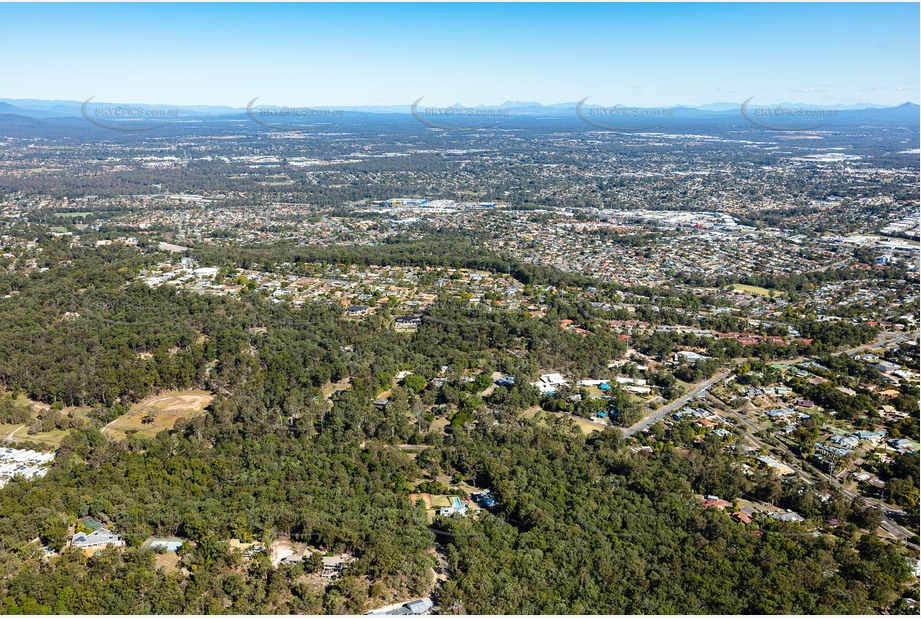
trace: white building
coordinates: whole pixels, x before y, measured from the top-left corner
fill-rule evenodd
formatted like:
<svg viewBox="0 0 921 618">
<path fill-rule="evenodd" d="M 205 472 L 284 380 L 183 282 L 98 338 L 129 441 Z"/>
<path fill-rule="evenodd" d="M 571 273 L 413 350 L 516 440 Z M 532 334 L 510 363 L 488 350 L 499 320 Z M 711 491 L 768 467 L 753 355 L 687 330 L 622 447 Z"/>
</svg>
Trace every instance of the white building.
<svg viewBox="0 0 921 618">
<path fill-rule="evenodd" d="M 94 550 L 104 548 L 110 545 L 117 547 L 121 547 L 126 545 L 120 536 L 111 532 L 104 527 L 87 534 L 82 532 L 75 534 L 71 541 L 72 546 L 82 550 Z"/>
<path fill-rule="evenodd" d="M 557 390 L 558 388 L 567 384 L 562 375 L 558 373 L 543 374 L 538 381 L 531 383 L 543 394 L 551 394 Z"/>
<path fill-rule="evenodd" d="M 48 471 L 47 465 L 55 458 L 55 454 L 23 449 L 16 449 L 4 447 L 0 447 L 0 489 L 16 476 L 28 480 L 44 476 Z"/>
</svg>

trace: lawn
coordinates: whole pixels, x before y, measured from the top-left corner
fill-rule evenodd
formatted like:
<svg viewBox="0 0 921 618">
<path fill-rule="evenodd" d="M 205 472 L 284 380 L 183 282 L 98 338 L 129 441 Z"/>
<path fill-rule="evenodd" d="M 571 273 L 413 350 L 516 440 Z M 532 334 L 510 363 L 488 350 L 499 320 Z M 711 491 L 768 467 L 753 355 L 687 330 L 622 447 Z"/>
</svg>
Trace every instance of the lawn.
<svg viewBox="0 0 921 618">
<path fill-rule="evenodd" d="M 445 429 L 450 423 L 446 417 L 436 417 L 432 422 L 429 429 L 428 433 L 444 433 Z"/>
<path fill-rule="evenodd" d="M 23 426 L 22 424 L 0 424 L 0 440 L 5 440 L 10 434 L 12 432 Z"/>
<path fill-rule="evenodd" d="M 154 566 L 156 570 L 161 570 L 166 574 L 171 574 L 176 573 L 181 569 L 179 568 L 180 558 L 176 552 L 165 552 L 167 553 L 157 554 L 154 555 Z"/>
<path fill-rule="evenodd" d="M 64 438 L 68 435 L 69 431 L 56 429 L 48 432 L 43 432 L 32 434 L 28 434 L 28 427 L 23 427 L 19 430 L 13 436 L 15 440 L 22 441 L 28 441 L 45 443 L 54 446 L 58 446 Z"/>
<path fill-rule="evenodd" d="M 213 399 L 213 395 L 206 391 L 191 390 L 167 392 L 147 398 L 136 405 L 127 413 L 108 424 L 102 431 L 112 439 L 125 439 L 129 433 L 150 438 L 165 429 L 172 429 L 180 419 L 187 419 L 201 414 Z"/>
<path fill-rule="evenodd" d="M 351 388 L 351 378 L 347 377 L 335 383 L 329 382 L 323 386 L 321 390 L 324 397 L 328 399 L 338 390 L 347 390 Z"/>
</svg>

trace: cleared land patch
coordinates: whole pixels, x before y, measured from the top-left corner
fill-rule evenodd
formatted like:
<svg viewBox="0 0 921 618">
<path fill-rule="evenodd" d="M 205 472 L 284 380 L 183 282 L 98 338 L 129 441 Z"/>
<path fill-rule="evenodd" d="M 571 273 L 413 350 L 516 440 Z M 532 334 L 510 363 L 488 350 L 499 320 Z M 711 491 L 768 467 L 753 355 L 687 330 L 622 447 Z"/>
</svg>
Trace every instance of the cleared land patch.
<svg viewBox="0 0 921 618">
<path fill-rule="evenodd" d="M 770 296 L 771 290 L 762 287 L 742 284 L 733 284 L 733 288 L 738 291 L 748 292 L 747 293 L 765 296 Z"/>
<path fill-rule="evenodd" d="M 179 420 L 191 418 L 200 414 L 213 401 L 213 395 L 207 391 L 190 390 L 168 392 L 147 398 L 136 405 L 127 413 L 114 420 L 103 429 L 104 433 L 113 439 L 125 439 L 130 433 L 144 437 L 151 437 L 165 429 L 172 429 Z"/>
<path fill-rule="evenodd" d="M 587 435 L 596 431 L 602 431 L 607 427 L 605 425 L 591 421 L 587 419 L 560 412 L 551 412 L 545 411 L 539 408 L 535 409 L 533 408 L 521 413 L 524 418 L 534 418 L 539 422 L 548 417 L 553 417 L 569 419 L 575 423 L 583 433 Z"/>
<path fill-rule="evenodd" d="M 13 401 L 14 405 L 28 409 L 29 418 L 24 422 L 5 424 L 0 424 L 0 443 L 9 442 L 15 443 L 26 442 L 43 443 L 54 447 L 59 446 L 61 442 L 69 433 L 71 429 L 51 429 L 44 431 L 30 433 L 30 428 L 40 413 L 45 412 L 51 408 L 50 404 L 32 400 L 20 393 Z M 64 417 L 71 417 L 86 420 L 88 409 L 77 406 L 60 408 L 60 414 Z"/>
</svg>

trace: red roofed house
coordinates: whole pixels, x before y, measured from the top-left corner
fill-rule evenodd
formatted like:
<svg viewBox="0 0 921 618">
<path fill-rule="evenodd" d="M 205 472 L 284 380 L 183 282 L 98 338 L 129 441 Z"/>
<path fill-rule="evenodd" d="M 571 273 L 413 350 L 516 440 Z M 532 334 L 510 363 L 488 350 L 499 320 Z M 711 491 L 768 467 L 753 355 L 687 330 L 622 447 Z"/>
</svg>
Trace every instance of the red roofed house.
<svg viewBox="0 0 921 618">
<path fill-rule="evenodd" d="M 739 512 L 732 513 L 731 517 L 736 521 L 743 524 L 748 524 L 752 523 L 752 518 L 744 512 L 739 511 Z"/>
<path fill-rule="evenodd" d="M 708 508 L 713 507 L 722 510 L 730 506 L 732 504 L 713 495 L 707 496 L 703 504 L 704 508 Z"/>
</svg>

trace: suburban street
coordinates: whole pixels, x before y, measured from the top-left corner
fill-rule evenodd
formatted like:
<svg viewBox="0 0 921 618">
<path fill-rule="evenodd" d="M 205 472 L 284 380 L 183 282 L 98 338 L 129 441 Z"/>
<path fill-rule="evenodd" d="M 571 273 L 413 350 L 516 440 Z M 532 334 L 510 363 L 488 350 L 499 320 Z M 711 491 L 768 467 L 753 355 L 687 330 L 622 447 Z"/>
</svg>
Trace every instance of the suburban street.
<svg viewBox="0 0 921 618">
<path fill-rule="evenodd" d="M 686 405 L 692 399 L 710 387 L 717 382 L 725 378 L 731 373 L 732 369 L 724 369 L 708 379 L 695 385 L 689 392 L 673 402 L 662 407 L 649 416 L 630 427 L 624 430 L 624 435 L 628 437 L 644 430 L 650 426 Z"/>
<path fill-rule="evenodd" d="M 832 477 L 811 466 L 809 471 L 804 470 L 799 458 L 784 444 L 772 441 L 770 445 L 781 450 L 791 456 L 783 461 L 793 469 L 798 476 L 810 485 L 815 483 L 816 477 L 826 481 L 847 496 L 853 499 L 858 497 L 870 504 L 879 506 L 883 511 L 883 520 L 881 526 L 889 533 L 895 537 L 904 540 L 914 535 L 911 531 L 892 521 L 884 512 L 891 510 L 899 510 L 898 508 L 875 499 L 864 497 L 846 488 L 838 481 Z M 718 407 L 723 414 L 730 415 L 744 427 L 746 436 L 753 444 L 764 450 L 768 450 L 768 445 L 754 436 L 757 429 L 739 413 L 733 410 L 716 397 L 709 395 L 709 399 Z"/>
<path fill-rule="evenodd" d="M 784 444 L 772 440 L 769 446 L 755 435 L 758 429 L 739 413 L 708 392 L 707 397 L 721 412 L 734 418 L 743 428 L 746 438 L 757 448 L 767 451 L 771 447 L 778 448 L 790 457 L 784 460 L 804 482 L 813 484 L 819 479 L 824 480 L 850 498 L 860 498 L 870 504 L 881 508 L 883 516 L 881 526 L 887 533 L 913 547 L 920 547 L 908 541 L 915 533 L 893 521 L 886 515 L 887 511 L 900 509 L 879 500 L 865 497 L 844 487 L 838 480 L 811 466 L 807 473 L 800 459 Z M 689 392 L 673 402 L 660 408 L 653 413 L 624 431 L 624 435 L 628 437 L 642 431 L 688 404 L 693 399 L 730 374 L 733 369 L 724 369 L 705 381 L 696 384 Z M 902 333 L 886 332 L 870 343 L 840 351 L 836 355 L 853 355 L 875 348 L 909 340 L 919 336 L 916 331 Z M 788 362 L 797 363 L 808 359 L 801 357 Z"/>
<path fill-rule="evenodd" d="M 695 385 L 689 392 L 673 402 L 662 407 L 642 420 L 628 428 L 624 429 L 624 435 L 628 437 L 642 431 L 685 405 L 693 398 L 730 374 L 734 369 L 734 367 L 719 372 L 709 379 Z M 866 350 L 909 340 L 918 336 L 917 330 L 903 333 L 889 332 L 882 333 L 871 343 L 840 351 L 834 354 L 838 355 L 852 355 Z M 805 356 L 787 361 L 794 364 L 808 360 Z M 743 363 L 746 359 L 738 359 L 736 363 Z"/>
</svg>

